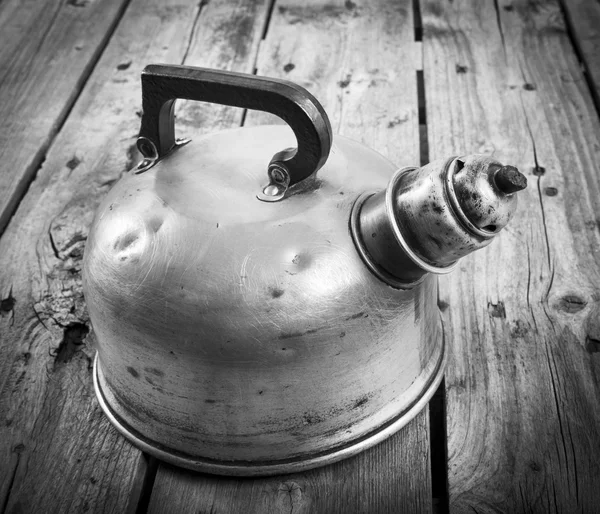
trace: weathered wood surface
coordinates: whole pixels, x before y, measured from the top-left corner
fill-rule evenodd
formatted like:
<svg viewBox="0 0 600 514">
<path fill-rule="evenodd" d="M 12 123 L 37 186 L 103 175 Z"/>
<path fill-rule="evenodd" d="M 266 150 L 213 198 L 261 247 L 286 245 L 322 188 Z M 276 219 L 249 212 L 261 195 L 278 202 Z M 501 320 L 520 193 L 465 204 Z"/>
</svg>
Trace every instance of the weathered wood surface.
<svg viewBox="0 0 600 514">
<path fill-rule="evenodd" d="M 422 4 L 425 88 L 430 155 L 432 159 L 454 153 L 487 152 L 524 170 L 530 185 L 521 195 L 519 211 L 511 225 L 490 247 L 465 259 L 456 272 L 440 281 L 440 305 L 452 356 L 446 373 L 450 511 L 454 513 L 597 512 L 600 504 L 600 321 L 600 187 L 600 124 L 556 1 L 537 3 L 523 1 L 445 2 L 430 0 Z"/>
<path fill-rule="evenodd" d="M 428 434 L 427 417 L 422 413 L 408 428 L 374 448 L 345 461 L 306 472 L 259 479 L 236 479 L 189 473 L 173 467 L 164 465 L 160 467 L 155 481 L 148 513 L 159 514 L 168 512 L 189 513 L 239 514 L 347 514 L 424 513 L 431 512 L 431 488 L 428 476 Z"/>
<path fill-rule="evenodd" d="M 150 61 L 221 67 L 289 78 L 311 89 L 326 106 L 336 131 L 365 142 L 401 165 L 419 163 L 418 123 L 415 72 L 421 49 L 413 42 L 412 5 L 406 0 L 277 2 L 258 56 L 258 45 L 269 15 L 269 0 L 190 2 L 132 0 L 113 35 L 112 30 L 128 1 L 19 2 L 6 0 L 0 3 L 0 110 L 9 132 L 0 131 L 3 156 L 0 178 L 0 228 L 17 204 L 30 176 L 38 172 L 0 242 L 0 512 L 133 512 L 149 500 L 149 512 L 427 512 L 431 510 L 430 447 L 427 411 L 390 440 L 348 461 L 309 472 L 257 480 L 218 478 L 160 465 L 150 499 L 153 467 L 107 423 L 93 396 L 90 367 L 94 344 L 81 292 L 80 259 L 92 212 L 114 181 L 138 160 L 134 145 L 139 125 L 139 71 Z M 597 88 L 596 2 L 563 0 L 571 25 L 570 40 L 558 0 L 541 3 L 524 1 L 444 2 L 422 0 L 425 92 L 430 159 L 474 151 L 490 152 L 525 171 L 530 181 L 514 222 L 491 247 L 466 259 L 457 271 L 441 281 L 440 300 L 451 357 L 447 374 L 448 472 L 451 512 L 595 512 L 600 501 L 600 411 L 599 398 L 600 312 L 600 191 L 600 122 L 571 42 L 575 41 Z M 244 123 L 241 110 L 180 102 L 176 127 L 188 136 Z M 274 121 L 266 115 L 247 113 L 246 125 Z M 107 40 L 111 40 L 89 76 Z"/>
<path fill-rule="evenodd" d="M 266 37 L 262 44 L 257 64 L 257 73 L 286 78 L 307 87 L 325 106 L 335 131 L 368 144 L 401 165 L 419 164 L 418 114 L 415 64 L 419 61 L 415 46 L 411 4 L 407 1 L 380 0 L 369 2 L 278 1 L 275 4 Z M 259 479 L 230 479 L 190 473 L 168 466 L 160 465 L 151 497 L 149 512 L 160 513 L 168 511 L 228 513 L 366 513 L 431 512 L 431 486 L 429 464 L 428 413 L 424 411 L 404 429 L 384 443 L 352 459 L 309 472 Z M 245 124 L 257 124 L 282 121 L 263 113 L 249 112 Z"/>
<path fill-rule="evenodd" d="M 124 171 L 130 169 L 138 159 L 135 148 L 141 102 L 139 79 L 142 68 L 149 62 L 180 62 L 207 53 L 207 47 L 194 47 L 204 4 L 194 2 L 133 0 L 48 154 L 46 159 L 0 241 L 0 491 L 1 512 L 123 512 L 135 508 L 143 484 L 145 465 L 140 452 L 114 431 L 96 403 L 92 387 L 91 362 L 93 355 L 93 338 L 82 294 L 80 274 L 82 252 L 91 218 L 99 201 Z M 246 65 L 253 56 L 249 38 L 241 35 L 233 4 L 213 0 L 211 11 L 221 9 L 220 22 L 202 29 L 213 33 L 213 52 L 222 52 L 222 59 L 212 63 L 227 68 L 240 61 Z M 201 114 L 186 108 L 180 110 L 179 122 L 184 132 L 208 130 L 241 122 L 243 112 L 216 108 L 203 110 Z M 45 87 L 55 87 L 49 74 Z"/>
<path fill-rule="evenodd" d="M 67 115 L 129 0 L 90 1 L 86 0 L 47 0 L 43 2 L 35 0 L 5 0 L 0 3 L 0 145 L 0 234 L 8 222 L 27 186 L 41 164 L 52 141 Z"/>
<path fill-rule="evenodd" d="M 587 0 L 561 0 L 563 4 L 565 13 L 570 30 L 569 33 L 581 59 L 591 87 L 596 106 L 600 106 L 600 2 Z"/>
</svg>

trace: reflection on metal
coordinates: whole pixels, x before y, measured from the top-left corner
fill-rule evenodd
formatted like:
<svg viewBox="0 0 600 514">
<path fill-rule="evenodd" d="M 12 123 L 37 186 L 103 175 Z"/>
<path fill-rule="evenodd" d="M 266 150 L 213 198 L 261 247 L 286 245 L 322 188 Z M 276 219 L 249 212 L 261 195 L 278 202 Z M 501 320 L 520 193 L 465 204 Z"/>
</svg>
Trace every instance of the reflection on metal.
<svg viewBox="0 0 600 514">
<path fill-rule="evenodd" d="M 270 181 L 268 185 L 262 188 L 257 197 L 260 201 L 273 202 L 278 201 L 284 198 L 289 187 L 290 183 L 290 177 L 289 172 L 283 164 L 276 162 L 271 162 L 268 169 L 268 174 Z"/>
<path fill-rule="evenodd" d="M 370 252 L 365 241 L 369 241 L 369 228 L 372 240 L 376 238 L 379 233 L 380 240 L 384 229 L 388 229 L 388 237 L 395 234 L 390 232 L 388 223 L 389 217 L 381 218 L 374 217 L 374 222 L 366 216 L 367 212 L 363 211 L 363 204 L 376 194 L 371 192 L 367 192 L 359 196 L 354 204 L 351 214 L 350 222 L 351 234 L 359 254 L 372 273 L 384 282 L 395 288 L 402 289 L 410 289 L 421 282 L 425 274 L 413 280 L 395 276 L 388 272 L 382 263 L 381 255 L 377 260 L 377 254 L 374 250 Z M 387 240 L 388 245 L 383 247 L 379 242 L 377 249 L 381 249 L 382 254 L 389 259 L 394 250 L 401 253 L 396 258 L 408 257 L 412 252 L 403 240 L 400 232 L 395 242 Z M 395 178 L 399 175 L 397 171 Z M 361 224 L 361 214 L 363 219 Z"/>
<path fill-rule="evenodd" d="M 141 173 L 146 171 L 157 163 L 159 159 L 159 155 L 155 144 L 149 139 L 145 137 L 138 137 L 136 145 L 143 157 L 142 161 L 136 166 L 136 173 Z M 171 151 L 175 150 L 179 147 L 183 146 L 189 143 L 192 140 L 188 138 L 177 138 Z"/>
</svg>

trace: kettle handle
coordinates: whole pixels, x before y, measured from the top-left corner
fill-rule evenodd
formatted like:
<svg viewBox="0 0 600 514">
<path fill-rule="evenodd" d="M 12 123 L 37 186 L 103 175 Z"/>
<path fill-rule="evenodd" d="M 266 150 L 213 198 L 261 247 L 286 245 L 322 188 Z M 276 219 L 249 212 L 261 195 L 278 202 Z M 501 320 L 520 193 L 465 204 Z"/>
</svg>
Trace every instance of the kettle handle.
<svg viewBox="0 0 600 514">
<path fill-rule="evenodd" d="M 274 155 L 268 166 L 269 185 L 265 187 L 259 198 L 269 201 L 280 200 L 285 194 L 285 190 L 316 173 L 327 160 L 332 145 L 332 130 L 327 114 L 319 102 L 305 88 L 288 81 L 240 73 L 187 66 L 154 64 L 146 66 L 142 74 L 142 102 L 143 112 L 137 145 L 147 163 L 154 163 L 168 154 L 180 143 L 175 139 L 174 122 L 174 105 L 177 98 L 220 104 L 268 112 L 283 119 L 293 129 L 299 147 L 282 150 Z"/>
</svg>

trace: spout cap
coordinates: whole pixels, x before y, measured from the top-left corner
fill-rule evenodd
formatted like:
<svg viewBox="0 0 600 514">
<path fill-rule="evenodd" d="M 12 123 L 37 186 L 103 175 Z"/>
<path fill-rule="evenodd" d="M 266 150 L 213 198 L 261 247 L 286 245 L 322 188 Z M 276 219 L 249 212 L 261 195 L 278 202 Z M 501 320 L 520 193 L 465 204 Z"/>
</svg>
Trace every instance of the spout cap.
<svg viewBox="0 0 600 514">
<path fill-rule="evenodd" d="M 502 164 L 494 159 L 483 155 L 470 155 L 458 158 L 449 166 L 449 197 L 457 214 L 461 218 L 468 228 L 495 234 L 507 225 L 517 207 L 517 197 L 514 193 L 525 188 L 527 184 L 527 178 L 520 173 L 516 167 Z"/>
<path fill-rule="evenodd" d="M 513 166 L 507 165 L 502 167 L 493 175 L 494 182 L 498 189 L 505 194 L 511 194 L 517 192 L 526 188 L 527 184 L 527 180 L 525 176 L 519 172 L 519 170 Z"/>
</svg>

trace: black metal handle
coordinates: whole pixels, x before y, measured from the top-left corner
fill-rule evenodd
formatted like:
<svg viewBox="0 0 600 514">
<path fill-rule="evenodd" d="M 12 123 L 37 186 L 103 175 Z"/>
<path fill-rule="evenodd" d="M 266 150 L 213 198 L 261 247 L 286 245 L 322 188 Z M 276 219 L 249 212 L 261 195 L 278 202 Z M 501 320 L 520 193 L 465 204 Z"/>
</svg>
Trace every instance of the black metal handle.
<svg viewBox="0 0 600 514">
<path fill-rule="evenodd" d="M 269 176 L 272 184 L 278 184 L 287 188 L 313 175 L 327 160 L 332 142 L 332 131 L 328 117 L 320 103 L 305 89 L 288 81 L 245 74 L 187 66 L 167 65 L 147 65 L 142 74 L 142 89 L 143 111 L 138 147 L 145 158 L 157 160 L 165 156 L 176 147 L 174 128 L 174 105 L 177 98 L 220 104 L 269 112 L 283 119 L 294 131 L 298 145 L 298 149 L 287 149 L 275 154 L 269 165 Z"/>
</svg>

